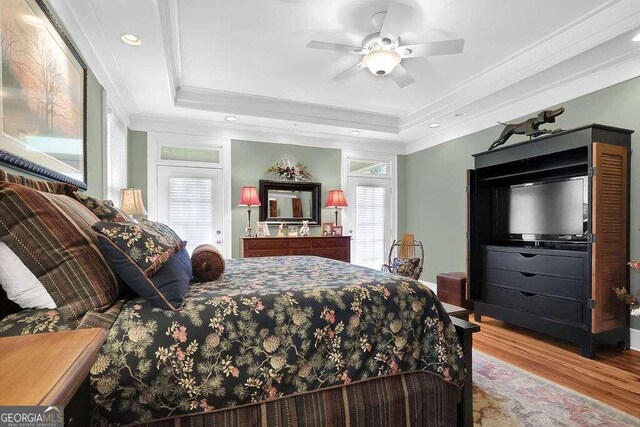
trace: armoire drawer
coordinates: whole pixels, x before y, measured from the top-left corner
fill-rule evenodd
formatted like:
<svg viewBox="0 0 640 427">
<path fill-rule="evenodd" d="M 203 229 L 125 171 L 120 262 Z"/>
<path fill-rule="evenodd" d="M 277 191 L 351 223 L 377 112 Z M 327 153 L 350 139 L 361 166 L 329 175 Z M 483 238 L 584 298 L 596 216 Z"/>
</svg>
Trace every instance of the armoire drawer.
<svg viewBox="0 0 640 427">
<path fill-rule="evenodd" d="M 524 252 L 513 252 L 493 250 L 489 248 L 486 252 L 486 267 L 521 272 L 574 278 L 581 279 L 583 275 L 583 267 L 584 257 L 576 256 L 563 256 L 547 255 Z"/>
<path fill-rule="evenodd" d="M 486 268 L 486 282 L 489 284 L 498 285 L 525 292 L 583 300 L 583 284 L 582 280 L 551 276 L 533 273 Z"/>
<path fill-rule="evenodd" d="M 530 293 L 520 291 L 487 284 L 484 289 L 484 300 L 488 303 L 536 315 L 547 318 L 569 321 L 577 323 L 583 323 L 582 303 L 578 302 Z"/>
</svg>

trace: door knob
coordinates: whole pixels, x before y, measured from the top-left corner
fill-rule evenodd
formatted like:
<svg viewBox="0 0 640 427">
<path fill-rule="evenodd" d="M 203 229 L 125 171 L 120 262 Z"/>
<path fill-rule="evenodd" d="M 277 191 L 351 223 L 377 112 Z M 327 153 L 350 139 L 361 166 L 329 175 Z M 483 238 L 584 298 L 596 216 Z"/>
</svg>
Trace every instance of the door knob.
<svg viewBox="0 0 640 427">
<path fill-rule="evenodd" d="M 216 230 L 216 234 L 219 235 L 221 234 L 221 230 Z"/>
<path fill-rule="evenodd" d="M 221 244 L 222 242 L 219 238 L 217 241 L 216 239 L 216 244 Z"/>
</svg>

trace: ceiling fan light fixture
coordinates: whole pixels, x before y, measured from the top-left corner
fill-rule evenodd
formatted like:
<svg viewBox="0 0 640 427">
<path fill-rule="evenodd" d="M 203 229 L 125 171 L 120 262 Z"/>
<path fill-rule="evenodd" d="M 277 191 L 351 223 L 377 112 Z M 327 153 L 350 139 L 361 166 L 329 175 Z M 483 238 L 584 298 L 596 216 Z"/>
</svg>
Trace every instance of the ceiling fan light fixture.
<svg viewBox="0 0 640 427">
<path fill-rule="evenodd" d="M 380 49 L 369 52 L 363 59 L 363 63 L 369 70 L 373 74 L 377 76 L 383 76 L 391 73 L 400 62 L 402 58 L 396 51 Z"/>
</svg>

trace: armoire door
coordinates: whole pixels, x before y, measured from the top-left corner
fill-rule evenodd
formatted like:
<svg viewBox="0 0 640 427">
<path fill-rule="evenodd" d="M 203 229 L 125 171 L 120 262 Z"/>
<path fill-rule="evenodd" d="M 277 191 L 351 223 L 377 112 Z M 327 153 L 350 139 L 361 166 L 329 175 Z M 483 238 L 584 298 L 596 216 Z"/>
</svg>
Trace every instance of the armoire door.
<svg viewBox="0 0 640 427">
<path fill-rule="evenodd" d="M 592 164 L 594 171 L 592 181 L 591 227 L 594 238 L 592 246 L 592 298 L 595 303 L 592 313 L 592 333 L 598 333 L 627 325 L 627 307 L 616 298 L 612 288 L 628 287 L 628 231 L 628 151 L 626 147 L 601 143 L 593 143 Z"/>
</svg>

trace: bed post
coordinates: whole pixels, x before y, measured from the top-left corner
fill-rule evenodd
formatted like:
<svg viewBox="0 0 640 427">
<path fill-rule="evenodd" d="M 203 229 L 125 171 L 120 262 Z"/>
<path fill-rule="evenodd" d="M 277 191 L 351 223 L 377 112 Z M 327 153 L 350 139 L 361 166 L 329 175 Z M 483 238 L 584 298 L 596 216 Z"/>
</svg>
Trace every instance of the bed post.
<svg viewBox="0 0 640 427">
<path fill-rule="evenodd" d="M 462 346 L 465 361 L 466 373 L 465 382 L 461 392 L 461 400 L 458 404 L 458 426 L 470 427 L 473 426 L 473 415 L 472 362 L 472 334 L 480 330 L 480 326 L 455 317 L 450 317 L 455 327 Z"/>
</svg>

